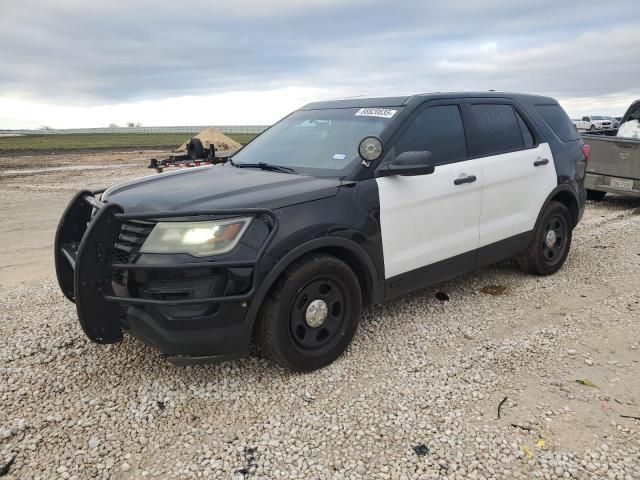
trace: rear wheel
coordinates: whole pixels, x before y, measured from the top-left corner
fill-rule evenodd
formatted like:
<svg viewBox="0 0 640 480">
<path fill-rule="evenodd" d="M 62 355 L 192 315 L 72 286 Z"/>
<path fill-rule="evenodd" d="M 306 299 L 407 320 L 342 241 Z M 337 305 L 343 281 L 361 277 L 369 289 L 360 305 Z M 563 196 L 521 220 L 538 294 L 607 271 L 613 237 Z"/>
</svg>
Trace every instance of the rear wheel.
<svg viewBox="0 0 640 480">
<path fill-rule="evenodd" d="M 299 371 L 311 371 L 328 365 L 340 356 L 350 343 L 357 328 L 361 314 L 362 302 L 361 290 L 357 277 L 347 264 L 332 256 L 321 254 L 312 254 L 296 262 L 288 268 L 276 283 L 262 306 L 256 329 L 256 341 L 261 352 L 268 358 L 288 369 Z"/>
<path fill-rule="evenodd" d="M 602 199 L 603 199 L 607 192 L 599 191 L 597 191 L 588 189 L 586 190 L 587 194 L 587 199 L 589 200 L 598 201 Z"/>
<path fill-rule="evenodd" d="M 517 259 L 523 269 L 531 273 L 539 275 L 549 275 L 558 271 L 563 265 L 569 252 L 572 238 L 572 224 L 570 212 L 566 206 L 559 202 L 551 201 L 545 210 L 534 233 L 532 242 L 527 250 Z"/>
</svg>

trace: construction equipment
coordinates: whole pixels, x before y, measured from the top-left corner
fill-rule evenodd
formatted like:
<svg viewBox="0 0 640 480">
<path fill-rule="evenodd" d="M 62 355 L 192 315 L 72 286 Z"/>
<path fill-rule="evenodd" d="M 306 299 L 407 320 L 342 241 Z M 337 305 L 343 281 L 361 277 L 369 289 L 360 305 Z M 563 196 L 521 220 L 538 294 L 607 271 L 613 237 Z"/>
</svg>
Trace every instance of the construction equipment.
<svg viewBox="0 0 640 480">
<path fill-rule="evenodd" d="M 213 143 L 210 144 L 209 149 L 205 149 L 200 139 L 194 137 L 190 139 L 187 145 L 187 151 L 185 154 L 173 155 L 166 159 L 160 160 L 152 158 L 148 167 L 155 169 L 157 173 L 162 173 L 164 168 L 171 167 L 194 167 L 212 164 L 225 163 L 231 156 L 233 152 L 218 152 Z"/>
</svg>

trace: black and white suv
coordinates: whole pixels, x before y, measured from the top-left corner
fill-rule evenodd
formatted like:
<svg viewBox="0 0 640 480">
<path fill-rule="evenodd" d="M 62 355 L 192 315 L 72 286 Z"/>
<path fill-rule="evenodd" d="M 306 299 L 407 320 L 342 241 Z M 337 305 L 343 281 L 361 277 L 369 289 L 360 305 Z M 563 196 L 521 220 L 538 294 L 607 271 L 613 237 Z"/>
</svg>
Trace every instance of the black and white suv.
<svg viewBox="0 0 640 480">
<path fill-rule="evenodd" d="M 253 338 L 263 354 L 288 368 L 309 371 L 329 364 L 347 348 L 356 330 L 362 308 L 514 256 L 527 271 L 543 276 L 560 270 L 570 249 L 572 231 L 580 219 L 585 205 L 584 174 L 589 151 L 556 101 L 547 97 L 499 93 L 438 94 L 346 100 L 310 104 L 284 118 L 244 147 L 225 166 L 208 166 L 143 178 L 111 187 L 98 198 L 98 192 L 80 191 L 65 210 L 56 235 L 55 260 L 60 288 L 76 305 L 80 323 L 88 337 L 98 343 L 118 342 L 125 331 L 153 345 L 176 364 L 227 359 L 248 354 Z"/>
</svg>

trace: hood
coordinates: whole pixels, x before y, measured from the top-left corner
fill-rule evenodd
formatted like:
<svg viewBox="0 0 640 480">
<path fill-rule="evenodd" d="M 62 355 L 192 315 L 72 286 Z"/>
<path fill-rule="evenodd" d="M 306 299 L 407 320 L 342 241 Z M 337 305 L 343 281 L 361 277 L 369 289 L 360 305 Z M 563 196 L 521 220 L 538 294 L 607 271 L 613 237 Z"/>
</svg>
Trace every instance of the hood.
<svg viewBox="0 0 640 480">
<path fill-rule="evenodd" d="M 127 213 L 158 212 L 178 212 L 186 210 L 197 210 L 235 208 L 269 208 L 274 209 L 329 197 L 336 195 L 341 183 L 339 179 L 332 179 L 265 171 L 252 168 L 238 168 L 230 166 L 206 166 L 181 170 L 174 172 L 154 175 L 116 185 L 105 191 L 102 197 L 103 201 L 119 203 Z"/>
</svg>

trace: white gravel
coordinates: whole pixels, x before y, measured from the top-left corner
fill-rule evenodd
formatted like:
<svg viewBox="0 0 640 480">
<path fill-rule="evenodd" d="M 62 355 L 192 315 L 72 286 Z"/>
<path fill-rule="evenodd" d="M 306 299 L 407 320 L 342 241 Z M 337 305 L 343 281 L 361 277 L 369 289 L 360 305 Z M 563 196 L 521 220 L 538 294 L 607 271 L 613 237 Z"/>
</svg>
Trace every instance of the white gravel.
<svg viewBox="0 0 640 480">
<path fill-rule="evenodd" d="M 640 421 L 619 415 L 640 416 L 640 200 L 613 197 L 591 205 L 575 235 L 573 248 L 564 270 L 550 278 L 527 277 L 511 264 L 502 264 L 367 310 L 351 349 L 332 366 L 309 374 L 291 374 L 257 357 L 219 365 L 176 368 L 159 358 L 157 352 L 130 338 L 112 347 L 90 344 L 77 323 L 74 306 L 61 296 L 52 271 L 43 269 L 40 279 L 0 289 L 0 468 L 15 456 L 6 479 L 62 478 L 66 479 L 201 478 L 256 479 L 299 478 L 364 479 L 375 478 L 626 479 L 640 478 Z M 507 286 L 506 292 L 490 295 L 479 292 L 485 286 Z M 434 291 L 448 292 L 451 301 L 436 301 Z M 574 382 L 579 379 L 593 383 L 595 388 Z"/>
</svg>

